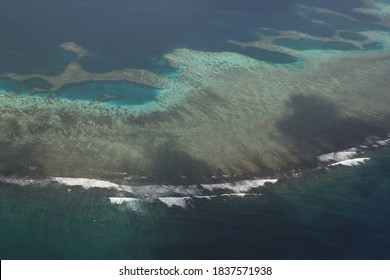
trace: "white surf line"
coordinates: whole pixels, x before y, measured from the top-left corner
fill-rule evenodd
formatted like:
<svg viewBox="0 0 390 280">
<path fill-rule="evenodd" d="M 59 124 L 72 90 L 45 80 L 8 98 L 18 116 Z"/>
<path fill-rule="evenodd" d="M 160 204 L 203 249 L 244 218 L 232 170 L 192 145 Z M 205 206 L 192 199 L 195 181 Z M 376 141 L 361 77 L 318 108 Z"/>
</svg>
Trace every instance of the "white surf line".
<svg viewBox="0 0 390 280">
<path fill-rule="evenodd" d="M 110 200 L 111 204 L 117 204 L 119 205 L 123 203 L 129 203 L 138 201 L 140 200 L 136 198 L 122 197 L 109 197 L 109 202 Z"/>
<path fill-rule="evenodd" d="M 99 188 L 114 189 L 134 194 L 145 197 L 153 197 L 166 196 L 174 194 L 185 195 L 195 195 L 199 193 L 199 188 L 193 185 L 186 186 L 174 185 L 144 185 L 138 186 L 122 185 L 106 181 L 94 179 L 81 178 L 59 177 L 52 177 L 51 180 L 59 184 L 69 186 L 80 186 L 86 189 L 95 188 Z"/>
<path fill-rule="evenodd" d="M 383 146 L 390 145 L 390 139 L 384 139 L 386 140 L 381 140 L 376 142 L 377 144 Z"/>
<path fill-rule="evenodd" d="M 185 185 L 155 185 L 137 186 L 139 187 L 125 185 L 121 185 L 106 181 L 93 179 L 79 178 L 53 177 L 50 179 L 55 182 L 69 186 L 81 186 L 87 189 L 95 187 L 100 188 L 107 188 L 120 190 L 130 192 L 137 194 L 150 195 L 158 195 L 162 196 L 171 193 L 189 195 L 200 191 L 195 185 L 183 186 Z M 255 180 L 247 180 L 230 183 L 210 184 L 201 184 L 200 186 L 206 190 L 213 191 L 218 189 L 225 190 L 227 189 L 236 192 L 247 192 L 254 188 L 262 187 L 267 183 L 275 184 L 279 179 L 257 179 Z"/>
<path fill-rule="evenodd" d="M 328 163 L 327 165 L 328 167 L 333 166 L 346 166 L 350 167 L 357 166 L 361 164 L 363 164 L 367 161 L 371 159 L 369 158 L 355 158 L 355 157 L 360 151 L 356 148 L 352 148 L 345 150 L 321 155 L 316 157 L 317 161 L 321 162 L 322 163 Z"/>
<path fill-rule="evenodd" d="M 350 159 L 346 160 L 331 164 L 328 166 L 338 166 L 340 165 L 347 166 L 351 167 L 361 165 L 359 164 L 363 164 L 367 161 L 371 159 L 369 158 L 356 158 L 354 159 Z"/>
<path fill-rule="evenodd" d="M 81 186 L 86 189 L 93 188 L 100 188 L 117 189 L 121 187 L 121 185 L 106 181 L 94 179 L 80 178 L 60 177 L 51 177 L 52 182 L 55 182 L 62 185 L 73 186 Z"/>
<path fill-rule="evenodd" d="M 327 166 L 347 166 L 351 167 L 356 166 L 362 164 L 371 159 L 366 157 L 358 158 L 356 156 L 363 153 L 363 152 L 355 147 L 353 148 L 321 155 L 317 156 L 316 159 L 319 162 L 323 163 L 327 163 Z M 367 143 L 358 146 L 364 149 L 371 147 L 385 146 L 390 145 L 390 139 L 386 139 L 378 140 L 378 137 L 374 137 L 374 141 L 370 140 L 366 140 Z"/>
<path fill-rule="evenodd" d="M 348 149 L 346 150 L 335 152 L 330 153 L 317 156 L 316 158 L 319 162 L 328 163 L 332 161 L 337 162 L 344 161 L 352 158 L 356 156 L 358 152 L 358 149 L 353 147 L 353 148 Z"/>
<path fill-rule="evenodd" d="M 201 184 L 202 187 L 207 190 L 212 191 L 210 192 L 217 190 L 225 190 L 227 189 L 237 193 L 249 192 L 251 190 L 255 188 L 263 187 L 266 183 L 269 183 L 274 184 L 278 182 L 278 179 L 258 179 L 254 180 L 246 180 L 232 183 L 210 184 Z"/>
<path fill-rule="evenodd" d="M 248 193 L 252 189 L 261 187 L 268 183 L 274 183 L 278 182 L 278 179 L 265 179 L 247 180 L 230 183 L 211 184 L 193 185 L 152 185 L 138 186 L 122 185 L 107 181 L 95 179 L 63 177 L 53 177 L 46 179 L 40 179 L 36 180 L 30 179 L 22 179 L 0 176 L 0 182 L 22 186 L 33 186 L 31 185 L 44 186 L 49 185 L 53 183 L 66 186 L 74 187 L 79 186 L 85 189 L 97 188 L 112 189 L 127 192 L 138 196 L 142 198 L 150 198 L 171 197 L 177 195 L 180 197 L 211 198 L 215 195 L 204 193 L 208 191 L 212 192 L 215 190 L 228 190 L 234 193 Z M 228 193 L 225 195 L 232 195 Z"/>
<path fill-rule="evenodd" d="M 261 194 L 243 193 L 229 193 L 231 194 L 226 194 L 211 196 L 207 196 L 187 197 L 160 197 L 157 199 L 166 205 L 170 208 L 174 206 L 185 208 L 189 205 L 190 201 L 191 201 L 195 198 L 204 198 L 210 200 L 212 199 L 210 198 L 230 197 L 235 197 L 256 196 L 261 196 Z"/>
<path fill-rule="evenodd" d="M 50 183 L 50 180 L 45 179 L 41 180 L 25 179 L 19 179 L 17 178 L 0 176 L 0 182 L 8 184 L 12 184 L 22 186 L 29 186 L 35 184 L 41 185 L 39 186 L 45 185 Z"/>
<path fill-rule="evenodd" d="M 229 194 L 223 194 L 219 196 L 222 197 L 239 197 L 254 196 L 262 196 L 262 194 L 248 193 L 231 193 Z"/>
<path fill-rule="evenodd" d="M 204 195 L 206 196 L 195 196 L 192 198 L 199 199 L 204 199 L 211 200 L 213 198 L 217 198 L 220 196 L 216 195 L 208 195 L 210 196 Z"/>
<path fill-rule="evenodd" d="M 162 202 L 168 206 L 169 207 L 177 206 L 184 207 L 182 206 L 187 206 L 188 202 L 194 199 L 205 199 L 210 200 L 215 198 L 230 197 L 235 197 L 258 196 L 262 196 L 262 194 L 250 193 L 225 193 L 227 194 L 215 195 L 196 196 L 190 197 L 187 196 L 183 197 L 159 197 L 151 200 L 147 198 L 141 198 L 119 197 L 109 197 L 109 201 L 113 204 L 117 204 L 119 205 L 123 203 L 130 203 L 142 201 L 148 201 L 150 202 L 158 200 Z"/>
<path fill-rule="evenodd" d="M 187 206 L 189 202 L 192 198 L 190 197 L 160 197 L 157 199 L 166 205 L 170 208 L 174 206 L 182 207 L 183 208 L 187 207 Z"/>
</svg>

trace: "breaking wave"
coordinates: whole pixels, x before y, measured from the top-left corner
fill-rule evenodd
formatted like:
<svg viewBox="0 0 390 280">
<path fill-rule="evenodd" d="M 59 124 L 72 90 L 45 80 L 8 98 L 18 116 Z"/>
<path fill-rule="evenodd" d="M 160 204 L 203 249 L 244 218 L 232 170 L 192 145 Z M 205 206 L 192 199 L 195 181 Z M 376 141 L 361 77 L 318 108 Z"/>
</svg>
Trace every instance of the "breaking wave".
<svg viewBox="0 0 390 280">
<path fill-rule="evenodd" d="M 268 179 L 241 180 L 243 181 L 209 184 L 187 185 L 148 185 L 138 186 L 124 185 L 102 180 L 83 178 L 57 177 L 52 177 L 44 179 L 24 179 L 13 177 L 0 176 L 0 182 L 15 185 L 26 187 L 31 186 L 39 186 L 43 187 L 55 185 L 69 187 L 81 187 L 85 189 L 99 188 L 119 191 L 121 193 L 119 197 L 109 197 L 109 203 L 116 205 L 131 205 L 131 208 L 138 209 L 142 202 L 150 201 L 153 202 L 158 201 L 169 207 L 180 207 L 184 208 L 190 205 L 192 200 L 197 199 L 204 199 L 209 200 L 218 198 L 229 197 L 262 196 L 256 189 L 261 188 L 268 184 L 274 185 L 282 178 L 296 177 L 294 172 L 293 176 L 284 175 L 277 178 Z M 319 167 L 315 170 L 337 166 L 344 166 L 353 167 L 364 163 L 371 159 L 367 157 L 361 157 L 364 153 L 364 149 L 375 148 L 381 146 L 390 145 L 390 139 L 381 139 L 376 137 L 366 138 L 366 140 L 364 144 L 344 150 L 321 155 L 316 157 Z"/>
</svg>

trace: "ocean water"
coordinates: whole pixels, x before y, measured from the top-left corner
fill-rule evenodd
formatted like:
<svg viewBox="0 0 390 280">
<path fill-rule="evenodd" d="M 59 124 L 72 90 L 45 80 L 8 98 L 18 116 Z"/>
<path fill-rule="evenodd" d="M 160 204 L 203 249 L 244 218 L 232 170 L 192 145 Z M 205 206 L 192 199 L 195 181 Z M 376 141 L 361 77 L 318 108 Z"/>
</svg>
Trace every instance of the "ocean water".
<svg viewBox="0 0 390 280">
<path fill-rule="evenodd" d="M 57 76 L 75 56 L 59 48 L 60 43 L 72 41 L 87 49 L 90 55 L 78 61 L 85 70 L 92 72 L 102 72 L 128 68 L 143 68 L 165 76 L 170 76 L 176 72 L 167 65 L 161 65 L 162 55 L 174 49 L 180 47 L 211 51 L 232 51 L 246 54 L 257 59 L 278 63 L 291 63 L 297 60 L 289 55 L 256 48 L 243 49 L 227 43 L 227 40 L 251 41 L 257 38 L 256 32 L 267 20 L 269 12 L 275 16 L 283 15 L 283 10 L 292 6 L 291 1 L 268 1 L 260 5 L 258 1 L 246 0 L 239 4 L 232 2 L 194 0 L 134 1 L 130 2 L 118 0 L 113 3 L 102 1 L 56 1 L 40 0 L 34 3 L 27 1 L 18 2 L 2 1 L 0 14 L 1 20 L 0 32 L 3 43 L 0 47 L 0 73 L 11 72 L 22 74 L 38 73 Z M 101 81 L 98 88 L 94 83 L 85 83 L 70 85 L 60 91 L 55 97 L 93 103 L 106 93 L 123 97 L 103 104 L 110 106 L 138 107 L 155 99 L 158 94 L 154 89 L 127 83 L 126 94 L 112 90 L 114 83 Z M 3 90 L 27 93 L 31 89 L 42 83 L 38 81 L 34 84 L 29 81 L 22 82 L 0 81 L 7 84 Z"/>
<path fill-rule="evenodd" d="M 72 84 L 64 87 L 58 92 L 57 97 L 64 99 L 66 99 L 89 102 L 98 98 L 102 98 L 106 94 L 112 95 L 118 98 L 104 102 L 109 105 L 113 106 L 117 105 L 124 106 L 133 106 L 142 105 L 146 103 L 152 102 L 157 100 L 159 96 L 159 90 L 150 87 L 138 85 L 133 83 L 125 82 L 83 82 L 85 83 Z"/>
<path fill-rule="evenodd" d="M 24 187 L 4 184 L 0 185 L 0 259 L 237 259 L 390 259 L 390 148 L 382 148 L 372 154 L 372 159 L 365 164 L 357 167 L 339 167 L 321 171 L 302 178 L 285 180 L 259 189 L 258 195 L 241 197 L 229 196 L 208 199 L 196 198 L 174 205 L 168 201 L 150 200 L 136 201 L 120 204 L 111 204 L 109 198 L 113 191 L 106 189 L 83 189 L 78 187 L 40 186 Z"/>
<path fill-rule="evenodd" d="M 292 5 L 292 1 L 261 1 L 246 0 L 239 4 L 234 2 L 193 0 L 181 1 L 177 0 L 151 1 L 132 1 L 131 6 L 128 1 L 118 0 L 113 4 L 103 1 L 60 1 L 56 3 L 46 0 L 40 0 L 33 3 L 26 1 L 17 4 L 7 0 L 2 3 L 1 17 L 2 21 L 0 32 L 5 43 L 1 47 L 1 72 L 25 72 L 58 73 L 65 61 L 70 59 L 69 54 L 60 54 L 59 44 L 69 41 L 76 42 L 95 55 L 83 59 L 82 64 L 87 71 L 98 72 L 130 67 L 137 68 L 152 68 L 155 60 L 160 58 L 165 53 L 177 47 L 188 47 L 196 49 L 217 51 L 228 50 L 227 39 L 248 40 L 257 38 L 254 33 L 265 19 L 269 13 L 283 15 L 283 11 Z"/>
<path fill-rule="evenodd" d="M 75 59 L 75 55 L 62 50 L 59 45 L 65 42 L 75 42 L 87 50 L 89 54 L 78 61 L 85 70 L 92 72 L 104 72 L 127 68 L 138 68 L 147 69 L 162 75 L 171 76 L 174 70 L 166 65 L 161 65 L 162 56 L 178 47 L 215 52 L 228 51 L 239 53 L 259 60 L 277 64 L 294 64 L 300 60 L 286 53 L 250 47 L 244 48 L 228 43 L 229 40 L 248 42 L 256 40 L 265 32 L 262 28 L 270 28 L 278 30 L 293 30 L 321 37 L 331 37 L 337 29 L 353 32 L 368 30 L 386 30 L 378 24 L 375 17 L 353 12 L 352 8 L 365 6 L 358 0 L 341 1 L 275 0 L 258 1 L 254 0 L 235 1 L 206 0 L 195 0 L 131 1 L 117 0 L 113 3 L 105 1 L 80 0 L 60 1 L 39 0 L 35 1 L 14 1 L 6 0 L 1 3 L 0 18 L 0 33 L 2 37 L 2 43 L 0 47 L 0 73 L 13 72 L 24 74 L 38 73 L 52 75 L 59 75 L 68 63 Z M 89 90 L 94 84 L 87 86 L 83 83 L 72 85 L 56 96 L 60 98 L 92 102 L 97 100 L 105 93 L 103 89 L 112 87 L 112 83 L 99 82 L 101 90 Z M 299 50 L 316 49 L 357 50 L 352 44 L 336 42 L 322 43 L 306 40 L 281 39 L 277 42 L 284 46 Z M 135 96 L 103 103 L 110 106 L 138 106 L 145 100 L 153 100 L 153 89 L 140 89 L 138 85 L 130 85 L 126 88 Z M 296 13 L 296 4 L 300 4 L 333 9 L 362 21 L 358 21 L 335 14 L 319 13 L 309 9 L 303 14 L 315 17 L 327 24 L 315 24 Z M 28 90 L 34 87 L 30 80 L 6 87 L 15 92 L 21 87 Z M 350 38 L 360 39 L 359 35 L 345 34 Z M 81 94 L 85 89 L 90 92 Z"/>
<path fill-rule="evenodd" d="M 144 196 L 135 198 L 124 191 L 101 188 L 86 189 L 79 186 L 65 186 L 45 179 L 22 186 L 10 183 L 11 179 L 20 180 L 18 176 L 10 178 L 21 166 L 36 177 L 35 170 L 42 167 L 39 160 L 51 157 L 51 146 L 43 156 L 34 150 L 45 145 L 44 133 L 54 130 L 55 117 L 52 124 L 41 119 L 43 126 L 19 123 L 6 107 L 0 137 L 16 136 L 10 141 L 4 139 L 0 146 L 5 152 L 1 160 L 8 177 L 0 182 L 0 259 L 390 259 L 390 150 L 387 146 L 367 153 L 373 158 L 359 167 L 339 167 L 318 171 L 301 178 L 284 179 L 273 185 L 268 184 L 247 195 L 229 190 L 198 194 L 197 186 L 179 186 L 180 196 L 161 197 L 168 187 L 162 186 L 156 190 L 141 187 Z M 344 39 L 360 43 L 365 41 L 364 31 L 387 31 L 374 16 L 355 12 L 353 8 L 366 6 L 359 0 L 240 0 L 114 0 L 20 1 L 2 0 L 0 7 L 0 94 L 16 92 L 29 97 L 29 90 L 37 87 L 49 91 L 50 84 L 38 78 L 17 82 L 1 76 L 5 73 L 59 75 L 76 56 L 58 47 L 65 42 L 75 42 L 87 50 L 89 55 L 77 60 L 83 69 L 96 73 L 129 68 L 141 68 L 169 78 L 180 78 L 181 69 L 169 67 L 164 55 L 177 48 L 216 52 L 235 52 L 277 66 L 301 65 L 302 60 L 287 53 L 250 46 L 243 48 L 228 41 L 249 42 L 287 30 L 302 32 L 317 38 L 332 38 L 337 30 Z M 125 81 L 85 81 L 64 86 L 58 92 L 30 95 L 78 101 L 95 106 L 99 99 L 105 106 L 137 108 L 157 103 L 165 91 Z M 157 133 L 144 140 L 149 145 L 155 141 L 167 149 L 162 152 L 156 151 L 155 173 L 170 184 L 183 173 L 198 183 L 208 165 L 176 149 L 175 143 L 154 139 Z M 321 42 L 311 38 L 278 38 L 274 44 L 298 51 L 313 50 L 362 51 L 352 43 L 335 41 Z M 332 123 L 323 130 L 313 122 L 323 117 L 308 110 L 314 117 L 307 127 L 302 127 L 301 120 L 308 117 L 304 114 L 285 122 L 297 139 L 314 131 L 318 138 L 332 138 L 336 121 L 330 116 L 326 121 Z M 139 120 L 127 119 L 146 130 L 126 131 L 127 145 L 145 144 L 132 133 L 148 133 L 148 117 Z M 115 147 L 115 130 L 107 142 L 102 141 L 102 148 L 112 149 L 120 157 L 123 146 Z M 347 16 L 304 8 L 298 14 L 296 4 L 332 9 Z M 73 139 L 79 132 L 71 129 L 79 120 L 70 119 L 63 134 Z M 369 42 L 362 45 L 366 51 L 381 50 L 382 44 Z M 376 129 L 361 125 L 358 137 L 376 133 Z M 24 143 L 19 131 L 29 131 L 31 138 Z M 358 130 L 361 122 L 347 122 L 350 130 Z M 22 157 L 26 154 L 31 160 L 19 164 L 14 155 Z M 84 153 L 73 169 L 90 164 L 83 161 Z M 329 113 L 324 99 L 318 99 L 321 104 L 318 108 Z M 132 158 L 142 158 L 142 152 L 134 148 Z M 73 141 L 64 145 L 75 153 Z M 93 135 L 93 123 L 84 134 Z M 157 115 L 152 118 L 151 126 L 159 122 Z M 113 100 L 103 100 L 105 95 L 116 96 Z M 335 137 L 342 147 L 345 139 Z M 39 172 L 51 177 L 43 167 Z M 206 180 L 214 180 L 208 171 Z M 123 195 L 125 203 L 112 203 L 120 201 Z M 307 19 L 315 18 L 317 23 Z"/>
</svg>

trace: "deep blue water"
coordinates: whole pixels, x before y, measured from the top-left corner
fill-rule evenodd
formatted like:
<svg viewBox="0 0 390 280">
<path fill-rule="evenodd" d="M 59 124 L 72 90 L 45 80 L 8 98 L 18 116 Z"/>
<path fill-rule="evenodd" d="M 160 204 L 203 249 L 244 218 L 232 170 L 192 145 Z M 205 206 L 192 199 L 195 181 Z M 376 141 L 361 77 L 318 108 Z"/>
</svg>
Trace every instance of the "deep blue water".
<svg viewBox="0 0 390 280">
<path fill-rule="evenodd" d="M 58 45 L 64 42 L 71 41 L 78 43 L 95 55 L 82 59 L 82 66 L 92 72 L 97 72 L 129 67 L 152 69 L 156 60 L 175 47 L 188 47 L 194 49 L 212 51 L 239 50 L 228 44 L 226 40 L 249 41 L 257 38 L 256 34 L 262 26 L 283 30 L 297 30 L 320 36 L 331 36 L 336 28 L 359 30 L 371 28 L 378 28 L 373 19 L 362 22 L 355 22 L 333 15 L 315 15 L 320 19 L 329 22 L 329 26 L 313 25 L 295 14 L 295 2 L 334 9 L 358 18 L 363 16 L 352 12 L 352 7 L 361 6 L 358 0 L 334 1 L 256 0 L 244 0 L 238 1 L 228 0 L 138 0 L 134 1 L 118 0 L 113 1 L 93 0 L 80 1 L 76 0 L 62 1 L 38 0 L 33 2 L 25 0 L 14 1 L 3 0 L 0 7 L 0 31 L 2 42 L 0 49 L 0 72 L 34 73 L 38 72 L 51 74 L 60 72 L 72 56 L 61 50 Z M 254 56 L 275 63 L 272 53 L 266 55 L 260 56 L 255 54 Z M 275 62 L 280 62 L 277 57 Z M 245 53 L 245 49 L 239 52 Z"/>
<path fill-rule="evenodd" d="M 63 42 L 75 42 L 88 50 L 90 54 L 79 61 L 83 68 L 91 72 L 101 72 L 127 68 L 142 68 L 151 70 L 162 75 L 172 75 L 173 69 L 160 64 L 164 54 L 178 47 L 209 51 L 229 51 L 241 53 L 256 59 L 274 63 L 296 63 L 297 59 L 287 54 L 256 48 L 243 49 L 227 42 L 228 40 L 245 41 L 254 41 L 264 33 L 260 28 L 272 28 L 278 30 L 296 30 L 320 37 L 328 37 L 333 35 L 336 29 L 340 29 L 352 32 L 370 29 L 384 29 L 376 24 L 377 18 L 353 12 L 351 8 L 365 6 L 358 0 L 332 1 L 318 0 L 243 0 L 239 1 L 231 0 L 116 0 L 112 1 L 96 0 L 73 0 L 61 1 L 39 0 L 35 1 L 21 0 L 15 1 L 3 0 L 0 5 L 0 33 L 2 41 L 0 45 L 0 74 L 6 72 L 27 73 L 60 74 L 66 65 L 76 57 L 58 47 Z M 299 50 L 308 49 L 322 49 L 355 50 L 353 45 L 342 43 L 332 43 L 324 44 L 302 40 L 285 40 L 282 44 Z M 79 94 L 83 90 L 89 90 L 94 87 L 94 82 L 87 86 L 83 84 L 66 87 L 58 96 L 73 99 L 80 95 L 80 101 L 85 101 L 85 96 L 90 97 L 91 102 L 102 96 L 105 92 L 93 90 Z M 336 10 L 361 20 L 355 21 L 333 14 L 321 14 L 303 9 L 305 16 L 314 16 L 327 24 L 315 24 L 297 14 L 297 3 Z M 154 99 L 152 87 L 147 89 L 132 84 L 133 97 L 124 99 L 107 105 L 140 105 L 143 101 Z M 30 81 L 10 86 L 9 81 L 7 87 L 14 91 L 24 90 L 34 87 Z M 111 88 L 113 83 L 99 83 L 101 87 Z M 146 92 L 146 96 L 140 97 Z"/>
<path fill-rule="evenodd" d="M 382 148 L 366 165 L 354 168 L 342 167 L 311 175 L 305 178 L 288 180 L 261 190 L 262 196 L 238 198 L 194 199 L 187 208 L 169 208 L 160 202 L 145 202 L 135 209 L 124 205 L 111 205 L 107 198 L 112 192 L 108 190 L 85 190 L 74 188 L 68 193 L 67 188 L 47 187 L 21 187 L 1 184 L 0 189 L 0 259 L 191 259 L 390 259 L 390 148 Z"/>
<path fill-rule="evenodd" d="M 356 168 L 338 168 L 304 178 L 291 180 L 263 189 L 261 197 L 194 199 L 188 208 L 169 207 L 157 201 L 144 203 L 137 209 L 109 204 L 110 191 L 74 188 L 69 192 L 66 188 L 50 187 L 22 187 L 0 184 L 0 259 L 238 259 L 390 259 L 390 150 L 385 148 L 378 152 L 367 165 Z M 75 56 L 58 48 L 61 43 L 71 41 L 78 43 L 93 54 L 78 61 L 88 71 L 99 72 L 131 67 L 148 69 L 163 75 L 180 75 L 165 64 L 161 59 L 164 54 L 177 47 L 211 51 L 233 51 L 273 63 L 291 63 L 297 60 L 289 55 L 253 48 L 242 49 L 227 43 L 227 40 L 248 41 L 254 40 L 262 34 L 261 27 L 283 30 L 296 30 L 323 37 L 332 36 L 336 28 L 352 32 L 370 29 L 380 29 L 374 17 L 352 12 L 352 7 L 363 6 L 358 0 L 303 0 L 298 3 L 333 9 L 362 20 L 358 23 L 336 15 L 304 12 L 325 21 L 327 25 L 313 24 L 294 13 L 296 0 L 112 0 L 72 0 L 62 1 L 40 0 L 2 0 L 0 6 L 0 72 L 59 74 Z M 159 92 L 154 89 L 125 82 L 87 82 L 65 87 L 57 93 L 60 98 L 87 101 L 96 100 L 104 94 L 123 96 L 120 101 L 110 101 L 112 105 L 141 105 L 158 100 Z M 295 49 L 333 49 L 352 50 L 353 46 L 339 43 L 319 44 L 309 40 L 285 40 L 280 43 Z M 35 79 L 20 83 L 0 79 L 0 89 L 23 92 L 35 87 L 48 88 L 47 82 Z M 345 37 L 360 40 L 359 36 L 346 32 Z M 381 46 L 373 44 L 366 49 L 374 49 Z"/>
</svg>

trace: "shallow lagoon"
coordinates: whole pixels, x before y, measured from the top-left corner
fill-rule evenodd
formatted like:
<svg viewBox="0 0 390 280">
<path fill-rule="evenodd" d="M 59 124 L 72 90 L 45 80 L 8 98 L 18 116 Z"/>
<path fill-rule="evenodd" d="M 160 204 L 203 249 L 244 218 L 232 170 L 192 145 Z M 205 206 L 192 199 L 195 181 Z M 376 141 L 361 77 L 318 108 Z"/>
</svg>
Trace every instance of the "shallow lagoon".
<svg viewBox="0 0 390 280">
<path fill-rule="evenodd" d="M 56 96 L 57 98 L 83 101 L 89 103 L 100 100 L 103 105 L 120 106 L 127 107 L 144 105 L 150 102 L 156 102 L 160 94 L 161 90 L 154 89 L 150 87 L 135 84 L 127 82 L 85 82 L 81 84 L 75 84 L 66 86 L 59 90 Z M 111 100 L 109 99 L 105 101 L 100 99 L 105 95 L 109 95 L 113 97 Z"/>
<path fill-rule="evenodd" d="M 163 90 L 157 90 L 134 83 L 107 81 L 68 83 L 57 92 L 29 95 L 31 88 L 49 88 L 46 82 L 38 79 L 16 82 L 0 79 L 0 174 L 3 181 L 36 179 L 47 184 L 23 186 L 0 183 L 0 258 L 97 259 L 211 258 L 334 259 L 389 258 L 389 177 L 389 150 L 385 148 L 374 154 L 367 152 L 362 156 L 373 157 L 366 165 L 349 169 L 342 167 L 315 173 L 304 178 L 287 180 L 260 188 L 250 195 L 234 192 L 249 186 L 248 179 L 257 179 L 261 176 L 293 177 L 317 167 L 316 156 L 363 143 L 366 136 L 385 136 L 390 128 L 388 78 L 390 67 L 388 48 L 390 40 L 386 24 L 386 14 L 382 22 L 370 12 L 357 12 L 352 8 L 369 6 L 359 1 L 304 0 L 298 3 L 317 7 L 300 7 L 296 1 L 214 0 L 117 1 L 115 5 L 106 1 L 25 1 L 21 6 L 10 0 L 4 0 L 0 12 L 2 43 L 0 47 L 0 72 L 60 74 L 68 63 L 77 61 L 85 70 L 98 73 L 127 68 L 143 68 L 163 76 Z M 144 199 L 139 202 L 131 198 L 121 204 L 111 203 L 126 200 L 127 193 L 118 190 L 59 186 L 46 179 L 54 176 L 93 178 L 128 185 L 135 184 Z M 196 197 L 194 184 L 214 183 L 219 184 L 239 180 L 248 183 L 205 197 Z M 58 46 L 65 42 L 74 42 L 86 49 L 88 55 L 79 59 Z M 159 197 L 170 185 L 184 197 Z M 288 34 L 279 45 L 271 40 L 277 34 Z M 345 37 L 329 43 L 336 33 Z M 152 184 L 160 184 L 153 193 Z M 15 91 L 23 94 L 6 94 Z"/>
<path fill-rule="evenodd" d="M 28 56 L 27 46 L 16 39 L 25 32 L 49 38 L 42 49 L 41 55 L 52 56 L 47 48 L 55 49 L 70 63 L 65 74 L 56 77 L 32 75 L 53 82 L 54 93 L 47 89 L 41 94 L 28 95 L 28 90 L 37 86 L 47 88 L 46 82 L 35 79 L 13 84 L 8 80 L 3 80 L 3 88 L 25 93 L 19 96 L 2 96 L 2 106 L 7 109 L 0 122 L 7 128 L 1 136 L 4 147 L 13 152 L 25 169 L 33 163 L 43 167 L 37 175 L 57 173 L 85 177 L 105 176 L 95 170 L 102 170 L 147 176 L 156 181 L 180 181 L 182 177 L 198 182 L 216 176 L 237 174 L 242 177 L 265 176 L 286 171 L 297 166 L 312 165 L 316 155 L 360 143 L 369 135 L 385 136 L 389 127 L 387 101 L 388 80 L 384 78 L 388 70 L 387 50 L 389 42 L 386 23 L 372 19 L 371 10 L 356 12 L 355 7 L 369 7 L 357 1 L 331 3 L 334 10 L 329 10 L 329 1 L 316 1 L 314 7 L 298 5 L 295 1 L 260 2 L 248 0 L 243 2 L 195 1 L 161 1 L 150 9 L 146 2 L 137 2 L 131 11 L 125 9 L 127 1 L 106 9 L 107 4 L 86 2 L 79 8 L 74 1 L 61 3 L 63 11 L 73 11 L 75 18 L 71 24 L 77 23 L 83 27 L 71 32 L 60 28 L 70 17 L 60 14 L 59 9 L 46 1 L 45 9 L 31 10 L 35 14 L 44 14 L 41 20 L 46 21 L 56 15 L 59 19 L 46 27 L 38 20 L 35 26 L 12 25 L 7 27 L 19 29 L 20 33 L 5 33 L 8 39 L 0 48 L 0 57 L 10 51 Z M 85 56 L 77 57 L 72 52 L 61 50 L 59 43 L 72 42 L 85 49 Z M 11 55 L 1 67 L 30 69 L 35 66 L 28 60 L 18 64 Z M 112 69 L 124 71 L 114 77 L 119 81 L 99 80 L 99 76 Z M 343 39 L 340 34 L 352 31 L 369 39 L 365 41 Z M 116 9 L 120 9 L 112 23 L 92 20 L 102 16 L 115 14 Z M 53 66 L 53 76 L 59 64 L 49 65 L 45 59 L 42 65 L 35 65 L 38 73 Z M 141 16 L 148 11 L 153 15 L 158 9 L 160 18 L 153 21 Z M 121 78 L 125 71 L 132 72 L 131 80 L 137 83 L 122 82 Z M 10 17 L 4 13 L 4 21 L 10 23 L 20 16 Z M 44 31 L 43 27 L 51 28 L 58 25 L 57 33 Z M 118 22 L 131 21 L 137 25 L 118 26 Z M 86 11 L 91 14 L 91 22 L 84 22 Z M 157 83 L 161 90 L 143 86 Z M 80 163 L 85 161 L 85 165 L 75 168 L 74 162 Z M 1 158 L 8 159 L 11 155 L 5 151 Z M 11 10 L 16 8 L 12 2 L 6 2 Z M 151 71 L 146 71 L 130 68 L 139 66 Z M 32 42 L 31 48 L 37 51 L 36 42 Z M 122 40 L 110 38 L 122 34 Z M 3 168 L 3 172 L 11 172 L 9 166 Z M 30 153 L 19 153 L 27 149 L 35 151 Z M 123 18 L 136 12 L 136 17 Z M 299 3 L 309 6 L 308 0 Z M 32 8 L 30 3 L 21 9 Z M 47 97 L 39 103 L 39 96 Z M 79 77 L 87 77 L 82 83 Z M 155 31 L 160 28 L 158 37 Z"/>
</svg>

